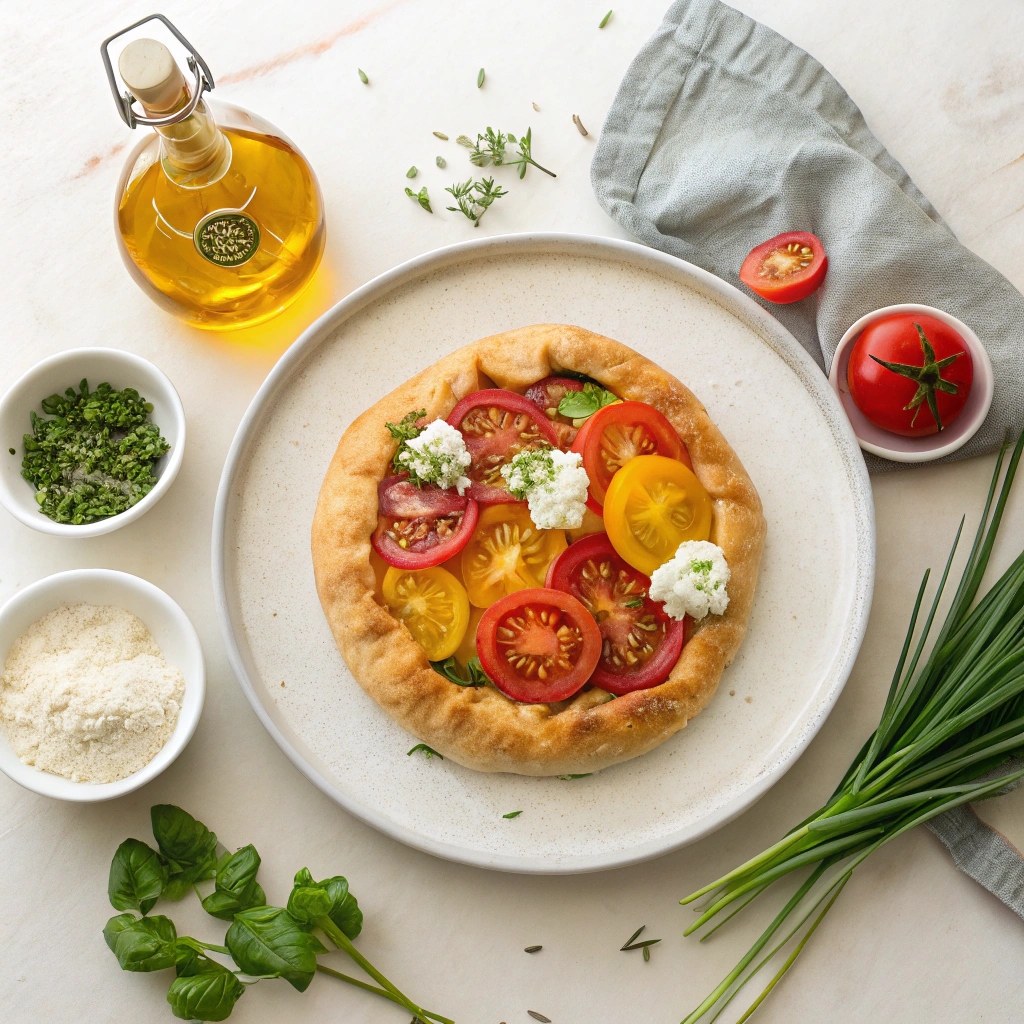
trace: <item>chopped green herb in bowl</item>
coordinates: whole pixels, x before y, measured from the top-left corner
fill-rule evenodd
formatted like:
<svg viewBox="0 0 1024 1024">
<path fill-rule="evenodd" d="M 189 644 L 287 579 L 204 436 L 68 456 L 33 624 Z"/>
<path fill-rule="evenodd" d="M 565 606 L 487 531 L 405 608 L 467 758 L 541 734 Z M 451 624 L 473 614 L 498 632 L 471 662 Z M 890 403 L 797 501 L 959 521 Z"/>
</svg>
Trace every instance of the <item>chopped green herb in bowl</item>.
<svg viewBox="0 0 1024 1024">
<path fill-rule="evenodd" d="M 148 419 L 154 407 L 132 387 L 118 390 L 103 382 L 91 392 L 86 379 L 81 380 L 78 390 L 68 387 L 63 395 L 55 393 L 41 402 L 43 416 L 30 412 L 31 432 L 24 435 L 21 475 L 36 488 L 35 497 L 41 512 L 55 522 L 73 525 L 86 524 L 124 512 L 145 497 L 156 484 L 155 464 L 170 448 L 157 426 Z"/>
</svg>

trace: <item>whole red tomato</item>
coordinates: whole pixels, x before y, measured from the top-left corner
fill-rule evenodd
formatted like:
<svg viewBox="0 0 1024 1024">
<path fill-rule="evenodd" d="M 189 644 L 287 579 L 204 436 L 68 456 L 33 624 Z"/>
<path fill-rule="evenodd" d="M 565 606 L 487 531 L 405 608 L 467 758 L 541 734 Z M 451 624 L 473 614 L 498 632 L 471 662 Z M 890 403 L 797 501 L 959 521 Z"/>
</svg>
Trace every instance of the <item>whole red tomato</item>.
<svg viewBox="0 0 1024 1024">
<path fill-rule="evenodd" d="M 851 352 L 847 374 L 850 392 L 858 408 L 871 423 L 883 429 L 908 437 L 928 436 L 948 427 L 960 413 L 966 403 L 973 381 L 973 361 L 965 341 L 953 328 L 931 316 L 910 313 L 890 315 L 867 326 L 858 337 Z"/>
</svg>

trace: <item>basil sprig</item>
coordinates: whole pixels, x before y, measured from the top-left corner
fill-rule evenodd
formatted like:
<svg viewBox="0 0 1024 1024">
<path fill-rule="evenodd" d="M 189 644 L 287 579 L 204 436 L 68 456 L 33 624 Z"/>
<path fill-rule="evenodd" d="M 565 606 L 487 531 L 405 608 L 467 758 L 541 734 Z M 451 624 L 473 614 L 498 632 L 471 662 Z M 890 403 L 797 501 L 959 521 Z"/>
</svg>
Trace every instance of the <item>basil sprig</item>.
<svg viewBox="0 0 1024 1024">
<path fill-rule="evenodd" d="M 477 687 L 484 686 L 491 682 L 490 678 L 482 668 L 479 657 L 475 657 L 469 660 L 467 664 L 468 678 L 462 675 L 456 657 L 452 656 L 442 661 L 430 662 L 431 667 L 438 673 L 457 685 L 465 687 Z"/>
<path fill-rule="evenodd" d="M 582 391 L 568 391 L 560 401 L 558 407 L 558 412 L 562 415 L 575 421 L 583 421 L 604 407 L 620 401 L 617 396 L 596 384 L 590 383 L 584 383 Z"/>
<path fill-rule="evenodd" d="M 301 992 L 307 989 L 318 971 L 381 996 L 403 1007 L 420 1023 L 454 1024 L 451 1020 L 414 1004 L 357 951 L 352 942 L 362 929 L 363 914 L 343 875 L 315 881 L 306 867 L 297 873 L 285 907 L 268 905 L 257 875 L 262 859 L 251 843 L 233 854 L 219 846 L 216 835 L 201 822 L 174 805 L 153 806 L 150 816 L 158 850 L 137 839 L 126 839 L 115 851 L 108 878 L 108 895 L 114 908 L 124 912 L 109 919 L 103 930 L 104 939 L 124 971 L 149 972 L 174 969 L 175 976 L 166 995 L 173 1014 L 182 1020 L 225 1021 L 247 988 L 261 980 L 282 979 Z M 180 900 L 191 890 L 197 892 L 208 915 L 231 922 L 222 945 L 179 934 L 169 917 L 148 914 L 158 899 Z M 377 984 L 354 979 L 318 962 L 317 957 L 328 950 L 320 935 L 348 954 Z M 213 879 L 215 888 L 204 897 L 198 885 Z M 228 966 L 211 957 L 210 952 L 230 959 Z"/>
</svg>

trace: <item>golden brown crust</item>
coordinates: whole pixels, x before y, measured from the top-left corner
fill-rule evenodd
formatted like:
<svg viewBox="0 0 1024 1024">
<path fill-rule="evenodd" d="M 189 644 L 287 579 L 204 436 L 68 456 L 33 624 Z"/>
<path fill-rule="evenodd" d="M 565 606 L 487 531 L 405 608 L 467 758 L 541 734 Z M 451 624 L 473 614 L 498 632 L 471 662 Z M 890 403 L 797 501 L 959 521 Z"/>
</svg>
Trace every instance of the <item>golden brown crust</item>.
<svg viewBox="0 0 1024 1024">
<path fill-rule="evenodd" d="M 618 342 L 572 325 L 535 325 L 483 339 L 450 354 L 403 384 L 357 418 L 343 435 L 321 488 L 312 529 L 312 552 L 318 594 L 340 651 L 354 677 L 377 703 L 410 732 L 447 757 L 473 769 L 541 776 L 596 771 L 651 750 L 679 730 L 710 701 L 722 674 L 740 646 L 750 613 L 766 528 L 759 497 L 742 464 L 693 394 L 659 366 Z M 565 369 L 587 374 L 623 398 L 648 402 L 668 417 L 689 449 L 694 471 L 711 496 L 714 510 L 712 540 L 722 547 L 731 570 L 729 609 L 698 624 L 665 683 L 598 704 L 601 691 L 589 691 L 557 706 L 518 704 L 491 687 L 458 687 L 431 669 L 425 654 L 406 628 L 375 600 L 375 576 L 369 560 L 370 537 L 377 524 L 377 482 L 387 474 L 394 447 L 384 421 L 398 421 L 412 409 L 426 408 L 428 420 L 447 416 L 460 398 L 490 384 L 521 392 L 537 380 Z"/>
</svg>

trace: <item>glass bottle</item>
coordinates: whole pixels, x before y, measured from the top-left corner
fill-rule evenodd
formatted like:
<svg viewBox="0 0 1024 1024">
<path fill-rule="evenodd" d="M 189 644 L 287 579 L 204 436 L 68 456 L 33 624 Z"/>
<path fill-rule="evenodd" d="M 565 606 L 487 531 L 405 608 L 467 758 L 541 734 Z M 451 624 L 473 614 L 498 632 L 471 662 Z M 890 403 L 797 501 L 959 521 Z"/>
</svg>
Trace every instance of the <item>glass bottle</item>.
<svg viewBox="0 0 1024 1024">
<path fill-rule="evenodd" d="M 325 238 L 322 196 L 314 173 L 298 149 L 273 125 L 243 108 L 205 101 L 203 93 L 214 86 L 204 61 L 165 18 L 156 15 L 192 53 L 188 63 L 196 79 L 189 84 L 167 47 L 153 39 L 135 39 L 121 53 L 117 66 L 128 93 L 119 96 L 104 42 L 103 55 L 123 119 L 133 128 L 138 123 L 156 128 L 130 154 L 119 179 L 115 199 L 115 227 L 121 257 L 135 281 L 162 307 L 195 327 L 222 330 L 252 326 L 275 316 L 288 306 L 312 278 L 323 253 Z M 137 100 L 146 114 L 138 114 L 133 105 Z"/>
</svg>

